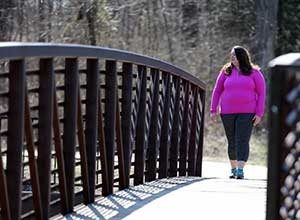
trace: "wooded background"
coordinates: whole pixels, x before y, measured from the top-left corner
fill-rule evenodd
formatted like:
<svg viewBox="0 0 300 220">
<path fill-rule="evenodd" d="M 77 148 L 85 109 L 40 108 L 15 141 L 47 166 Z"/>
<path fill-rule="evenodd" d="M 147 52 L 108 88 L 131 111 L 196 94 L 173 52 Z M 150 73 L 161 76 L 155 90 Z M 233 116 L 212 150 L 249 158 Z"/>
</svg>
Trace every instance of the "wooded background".
<svg viewBox="0 0 300 220">
<path fill-rule="evenodd" d="M 242 45 L 249 49 L 255 63 L 261 67 L 268 81 L 268 74 L 267 64 L 274 57 L 284 53 L 300 51 L 300 0 L 294 0 L 160 0 L 27 0 L 0 0 L 0 41 L 45 42 L 68 43 L 88 44 L 127 50 L 149 55 L 172 63 L 194 74 L 207 83 L 207 114 L 208 112 L 212 87 L 218 73 L 223 64 L 229 60 L 230 48 L 235 45 Z M 207 119 L 206 134 L 206 140 L 214 142 L 209 134 L 216 128 Z M 266 130 L 266 119 L 257 129 Z M 216 140 L 219 135 L 214 135 Z"/>
</svg>

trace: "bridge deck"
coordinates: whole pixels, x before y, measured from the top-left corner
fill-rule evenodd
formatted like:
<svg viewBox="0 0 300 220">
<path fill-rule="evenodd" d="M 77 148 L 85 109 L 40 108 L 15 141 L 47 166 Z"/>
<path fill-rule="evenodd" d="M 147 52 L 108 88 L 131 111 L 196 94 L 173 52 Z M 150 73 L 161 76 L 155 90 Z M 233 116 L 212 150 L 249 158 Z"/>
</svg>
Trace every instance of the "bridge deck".
<svg viewBox="0 0 300 220">
<path fill-rule="evenodd" d="M 159 180 L 134 187 L 118 192 L 106 198 L 99 198 L 94 204 L 87 206 L 78 206 L 75 213 L 64 217 L 64 219 L 124 219 L 128 220 L 153 219 L 228 219 L 261 220 L 265 219 L 266 199 L 266 178 L 267 172 L 266 168 L 257 166 L 248 166 L 245 170 L 246 180 L 234 180 L 228 179 L 227 175 L 229 169 L 227 164 L 223 163 L 217 163 L 204 161 L 203 166 L 203 178 L 193 177 L 179 177 Z M 62 217 L 57 217 L 54 219 L 62 219 Z"/>
</svg>

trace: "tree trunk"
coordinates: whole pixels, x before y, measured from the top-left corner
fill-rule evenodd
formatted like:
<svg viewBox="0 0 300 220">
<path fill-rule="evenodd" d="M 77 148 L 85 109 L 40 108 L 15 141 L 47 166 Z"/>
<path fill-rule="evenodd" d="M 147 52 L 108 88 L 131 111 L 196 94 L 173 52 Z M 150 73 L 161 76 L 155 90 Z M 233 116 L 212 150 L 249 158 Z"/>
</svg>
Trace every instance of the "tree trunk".
<svg viewBox="0 0 300 220">
<path fill-rule="evenodd" d="M 152 17 L 150 22 L 152 23 L 152 48 L 151 48 L 154 53 L 156 53 L 158 51 L 159 47 L 159 29 L 159 19 L 160 21 L 158 10 L 158 2 L 155 0 L 150 0 L 149 3 L 151 5 L 152 11 Z"/>
<path fill-rule="evenodd" d="M 1 0 L 0 3 L 0 41 L 10 41 L 11 39 L 12 34 L 13 30 L 13 18 L 14 16 L 13 9 L 15 5 L 15 4 L 14 0 Z"/>
<path fill-rule="evenodd" d="M 168 21 L 167 16 L 165 12 L 164 0 L 160 0 L 161 8 L 163 19 L 164 24 L 165 32 L 167 36 L 168 45 L 169 55 L 170 62 L 172 62 L 173 63 L 175 59 L 173 47 L 172 37 L 171 35 Z"/>
<path fill-rule="evenodd" d="M 18 4 L 17 23 L 18 21 L 18 38 L 16 38 L 20 41 L 24 40 L 23 39 L 24 31 L 25 22 L 24 17 L 25 12 L 24 5 L 24 0 L 20 0 Z"/>
<path fill-rule="evenodd" d="M 63 2 L 62 1 L 64 0 L 57 0 L 58 8 L 57 6 L 58 10 L 57 8 L 58 12 L 58 16 L 63 16 Z"/>
<path fill-rule="evenodd" d="M 87 18 L 88 24 L 89 36 L 89 40 L 91 45 L 95 45 L 97 44 L 96 40 L 96 36 L 95 25 L 97 18 L 97 10 L 98 6 L 97 5 L 97 1 L 95 0 L 91 2 L 88 9 L 87 10 Z"/>
<path fill-rule="evenodd" d="M 45 2 L 43 0 L 39 0 L 38 3 L 39 23 L 38 21 L 39 27 L 39 32 L 38 41 L 41 42 L 45 42 L 46 40 L 46 35 L 45 31 L 46 33 L 45 16 Z"/>
<path fill-rule="evenodd" d="M 53 5 L 53 0 L 48 0 L 47 6 L 48 4 L 48 9 L 47 14 L 48 12 L 47 21 L 48 19 L 47 24 L 48 28 L 47 33 L 48 31 L 47 37 L 49 42 L 53 41 L 52 40 L 52 21 Z"/>
<path fill-rule="evenodd" d="M 263 71 L 266 71 L 268 63 L 274 56 L 275 42 L 275 38 L 277 31 L 277 22 L 278 4 L 278 0 L 268 1 L 270 0 L 256 0 L 256 31 L 256 47 L 255 57 L 256 63 L 260 66 Z"/>
<path fill-rule="evenodd" d="M 278 24 L 277 43 L 275 51 L 275 56 L 278 56 L 287 53 L 295 52 L 299 52 L 300 50 L 300 43 L 299 39 L 300 33 L 300 28 L 299 24 L 300 24 L 299 1 L 300 0 L 279 0 L 278 20 Z"/>
<path fill-rule="evenodd" d="M 185 42 L 185 48 L 193 48 L 197 46 L 199 28 L 198 27 L 199 22 L 198 19 L 199 18 L 198 11 L 198 5 L 197 1 L 187 1 L 182 4 L 182 32 L 183 38 L 184 36 L 183 42 Z"/>
</svg>

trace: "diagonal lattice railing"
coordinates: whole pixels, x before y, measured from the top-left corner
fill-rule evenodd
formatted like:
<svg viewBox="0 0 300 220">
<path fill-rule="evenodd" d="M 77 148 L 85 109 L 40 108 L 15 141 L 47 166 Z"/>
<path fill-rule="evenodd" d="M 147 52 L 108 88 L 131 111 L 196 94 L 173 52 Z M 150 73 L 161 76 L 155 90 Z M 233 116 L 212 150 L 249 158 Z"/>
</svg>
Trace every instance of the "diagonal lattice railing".
<svg viewBox="0 0 300 220">
<path fill-rule="evenodd" d="M 269 136 L 268 179 L 267 206 L 267 220 L 300 219 L 300 53 L 291 53 L 279 57 L 270 62 L 271 70 L 270 89 Z"/>
<path fill-rule="evenodd" d="M 0 197 L 1 219 L 46 219 L 59 213 L 71 213 L 76 205 L 82 203 L 86 204 L 91 203 L 99 196 L 105 196 L 117 190 L 161 178 L 182 175 L 201 176 L 205 95 L 205 83 L 179 68 L 160 60 L 124 51 L 90 46 L 58 44 L 24 43 L 0 43 L 0 178 Z"/>
</svg>

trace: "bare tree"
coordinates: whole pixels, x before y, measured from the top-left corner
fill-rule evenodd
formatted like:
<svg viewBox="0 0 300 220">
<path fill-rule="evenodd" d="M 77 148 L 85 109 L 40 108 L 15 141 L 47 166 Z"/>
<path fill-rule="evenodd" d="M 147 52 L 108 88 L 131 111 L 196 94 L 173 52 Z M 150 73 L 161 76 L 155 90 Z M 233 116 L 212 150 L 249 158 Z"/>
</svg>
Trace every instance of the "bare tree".
<svg viewBox="0 0 300 220">
<path fill-rule="evenodd" d="M 45 19 L 46 21 L 45 8 L 45 2 L 42 0 L 38 0 L 38 5 L 39 21 L 39 28 L 38 41 L 41 42 L 45 42 L 46 40 L 45 34 L 46 30 Z"/>
<path fill-rule="evenodd" d="M 52 21 L 53 5 L 53 0 L 48 0 L 47 3 L 48 8 L 47 13 L 47 27 L 48 29 L 47 31 L 48 35 L 47 33 L 48 41 L 51 42 L 52 40 Z"/>
<path fill-rule="evenodd" d="M 168 18 L 166 14 L 164 0 L 160 0 L 160 4 L 162 12 L 164 28 L 167 37 L 167 41 L 168 45 L 169 58 L 171 62 L 174 62 L 175 58 L 173 50 L 173 42 L 169 25 Z"/>
<path fill-rule="evenodd" d="M 255 45 L 256 51 L 255 56 L 257 63 L 261 66 L 264 71 L 266 71 L 268 62 L 274 57 L 274 44 L 277 32 L 277 20 L 278 4 L 278 0 L 274 0 L 270 1 L 266 0 L 255 0 L 256 6 L 256 40 Z"/>
<path fill-rule="evenodd" d="M 13 0 L 1 0 L 0 3 L 0 41 L 10 41 L 12 37 L 13 31 L 13 23 L 14 11 L 16 7 L 16 2 Z"/>
<path fill-rule="evenodd" d="M 278 56 L 285 53 L 295 52 L 299 52 L 300 50 L 300 24 L 299 1 L 291 0 L 279 0 L 278 19 L 278 33 L 275 35 L 277 36 L 276 43 L 275 55 Z"/>
<path fill-rule="evenodd" d="M 19 0 L 17 6 L 17 24 L 18 28 L 16 32 L 17 37 L 15 38 L 18 39 L 20 41 L 24 40 L 23 39 L 24 33 L 24 26 L 25 22 L 24 20 L 25 14 L 25 10 L 24 5 L 25 7 L 24 0 Z"/>
<path fill-rule="evenodd" d="M 95 26 L 97 18 L 97 11 L 98 7 L 97 4 L 97 0 L 94 0 L 89 3 L 86 14 L 88 23 L 89 36 L 89 40 L 91 45 L 95 45 L 97 44 L 96 39 L 97 39 L 96 34 Z"/>
<path fill-rule="evenodd" d="M 199 28 L 198 29 L 199 21 L 199 12 L 198 5 L 197 1 L 193 0 L 194 1 L 185 1 L 182 5 L 182 34 L 184 38 L 183 40 L 185 47 L 196 47 L 198 42 L 198 38 Z"/>
</svg>

